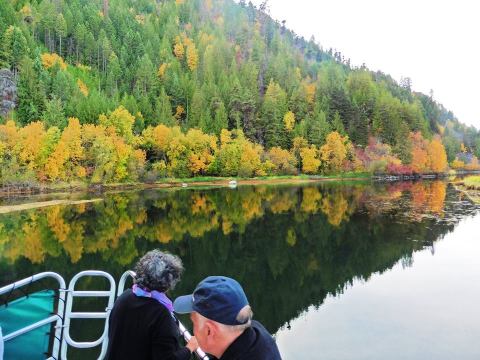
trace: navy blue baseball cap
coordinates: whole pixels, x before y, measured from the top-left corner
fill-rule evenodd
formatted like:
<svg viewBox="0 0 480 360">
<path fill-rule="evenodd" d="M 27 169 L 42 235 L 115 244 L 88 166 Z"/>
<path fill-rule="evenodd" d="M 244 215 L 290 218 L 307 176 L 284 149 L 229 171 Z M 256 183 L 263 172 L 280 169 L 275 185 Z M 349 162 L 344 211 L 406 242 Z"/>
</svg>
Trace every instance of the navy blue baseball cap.
<svg viewBox="0 0 480 360">
<path fill-rule="evenodd" d="M 196 312 L 209 319 L 227 325 L 241 325 L 242 323 L 238 322 L 236 318 L 241 309 L 248 305 L 248 300 L 240 284 L 235 280 L 231 278 L 222 276 L 210 276 L 201 281 L 194 290 L 193 294 L 189 295 L 181 296 L 175 299 L 173 306 L 176 313 L 182 314 Z"/>
</svg>

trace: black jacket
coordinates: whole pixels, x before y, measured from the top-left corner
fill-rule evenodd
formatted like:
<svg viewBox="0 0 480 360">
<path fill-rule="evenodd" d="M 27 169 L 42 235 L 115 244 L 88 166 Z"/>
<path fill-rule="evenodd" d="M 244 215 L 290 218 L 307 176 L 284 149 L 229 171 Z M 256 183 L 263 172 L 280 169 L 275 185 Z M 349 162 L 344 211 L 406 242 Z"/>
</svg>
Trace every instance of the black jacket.
<svg viewBox="0 0 480 360">
<path fill-rule="evenodd" d="M 179 359 L 184 360 L 190 359 L 191 354 L 187 347 L 180 348 L 178 339 L 180 334 L 175 321 L 166 307 L 154 299 L 136 296 L 129 288 L 117 299 L 110 314 L 108 335 L 109 341 L 106 360 L 161 360 Z"/>
<path fill-rule="evenodd" d="M 274 339 L 260 323 L 256 321 L 252 321 L 252 325 L 243 332 L 227 349 L 220 359 L 221 360 L 281 360 L 280 354 Z"/>
</svg>

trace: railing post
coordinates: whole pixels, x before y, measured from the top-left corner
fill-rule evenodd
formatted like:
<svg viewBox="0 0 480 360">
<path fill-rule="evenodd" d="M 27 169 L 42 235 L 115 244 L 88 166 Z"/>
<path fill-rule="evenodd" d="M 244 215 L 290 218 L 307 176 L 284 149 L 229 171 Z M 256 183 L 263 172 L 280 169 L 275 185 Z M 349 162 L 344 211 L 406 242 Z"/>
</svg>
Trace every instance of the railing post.
<svg viewBox="0 0 480 360">
<path fill-rule="evenodd" d="M 103 359 L 106 353 L 108 344 L 108 321 L 109 315 L 114 303 L 116 286 L 115 281 L 111 275 L 103 271 L 91 270 L 87 270 L 76 274 L 72 279 L 69 284 L 64 321 L 64 326 L 65 330 L 62 342 L 61 355 L 61 359 L 67 359 L 67 349 L 68 345 L 77 348 L 91 348 L 97 346 L 102 342 L 102 348 L 98 359 Z M 88 342 L 79 342 L 72 339 L 70 335 L 70 321 L 72 318 L 83 319 L 105 319 L 105 324 L 103 333 L 97 340 Z M 73 300 L 74 297 L 108 297 L 108 305 L 104 312 L 72 312 Z M 79 291 L 75 290 L 76 282 L 81 278 L 86 276 L 94 276 L 106 278 L 110 284 L 110 289 L 107 291 Z"/>
</svg>

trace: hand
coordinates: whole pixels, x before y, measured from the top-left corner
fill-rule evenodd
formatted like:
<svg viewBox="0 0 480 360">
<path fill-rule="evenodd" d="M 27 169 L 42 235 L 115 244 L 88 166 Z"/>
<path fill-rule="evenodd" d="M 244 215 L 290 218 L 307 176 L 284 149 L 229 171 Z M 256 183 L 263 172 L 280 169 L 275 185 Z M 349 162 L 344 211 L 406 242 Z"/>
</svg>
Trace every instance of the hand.
<svg viewBox="0 0 480 360">
<path fill-rule="evenodd" d="M 188 342 L 186 346 L 190 351 L 192 353 L 199 347 L 198 343 L 195 337 L 196 336 L 192 336 L 190 340 Z"/>
</svg>

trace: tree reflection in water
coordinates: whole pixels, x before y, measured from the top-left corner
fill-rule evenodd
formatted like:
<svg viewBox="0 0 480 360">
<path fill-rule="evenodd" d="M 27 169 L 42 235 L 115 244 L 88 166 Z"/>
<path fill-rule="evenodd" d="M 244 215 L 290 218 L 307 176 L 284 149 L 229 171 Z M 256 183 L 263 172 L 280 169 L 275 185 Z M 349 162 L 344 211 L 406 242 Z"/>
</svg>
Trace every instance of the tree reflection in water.
<svg viewBox="0 0 480 360">
<path fill-rule="evenodd" d="M 154 247 L 181 255 L 187 271 L 175 292 L 182 293 L 191 291 L 199 280 L 208 275 L 219 274 L 235 277 L 243 284 L 256 315 L 273 334 L 311 305 L 320 306 L 327 295 L 341 293 L 355 278 L 368 279 L 373 273 L 387 270 L 399 261 L 409 266 L 413 252 L 428 246 L 453 228 L 461 215 L 474 209 L 465 205 L 455 208 L 459 195 L 441 181 L 409 183 L 405 182 L 386 185 L 355 185 L 321 184 L 298 186 L 266 186 L 213 189 L 154 190 L 107 195 L 104 201 L 73 206 L 57 206 L 8 214 L 0 217 L 0 283 L 4 284 L 43 270 L 57 271 L 68 279 L 79 271 L 91 268 L 106 270 L 118 278 L 123 271 L 131 267 L 138 257 Z"/>
</svg>

